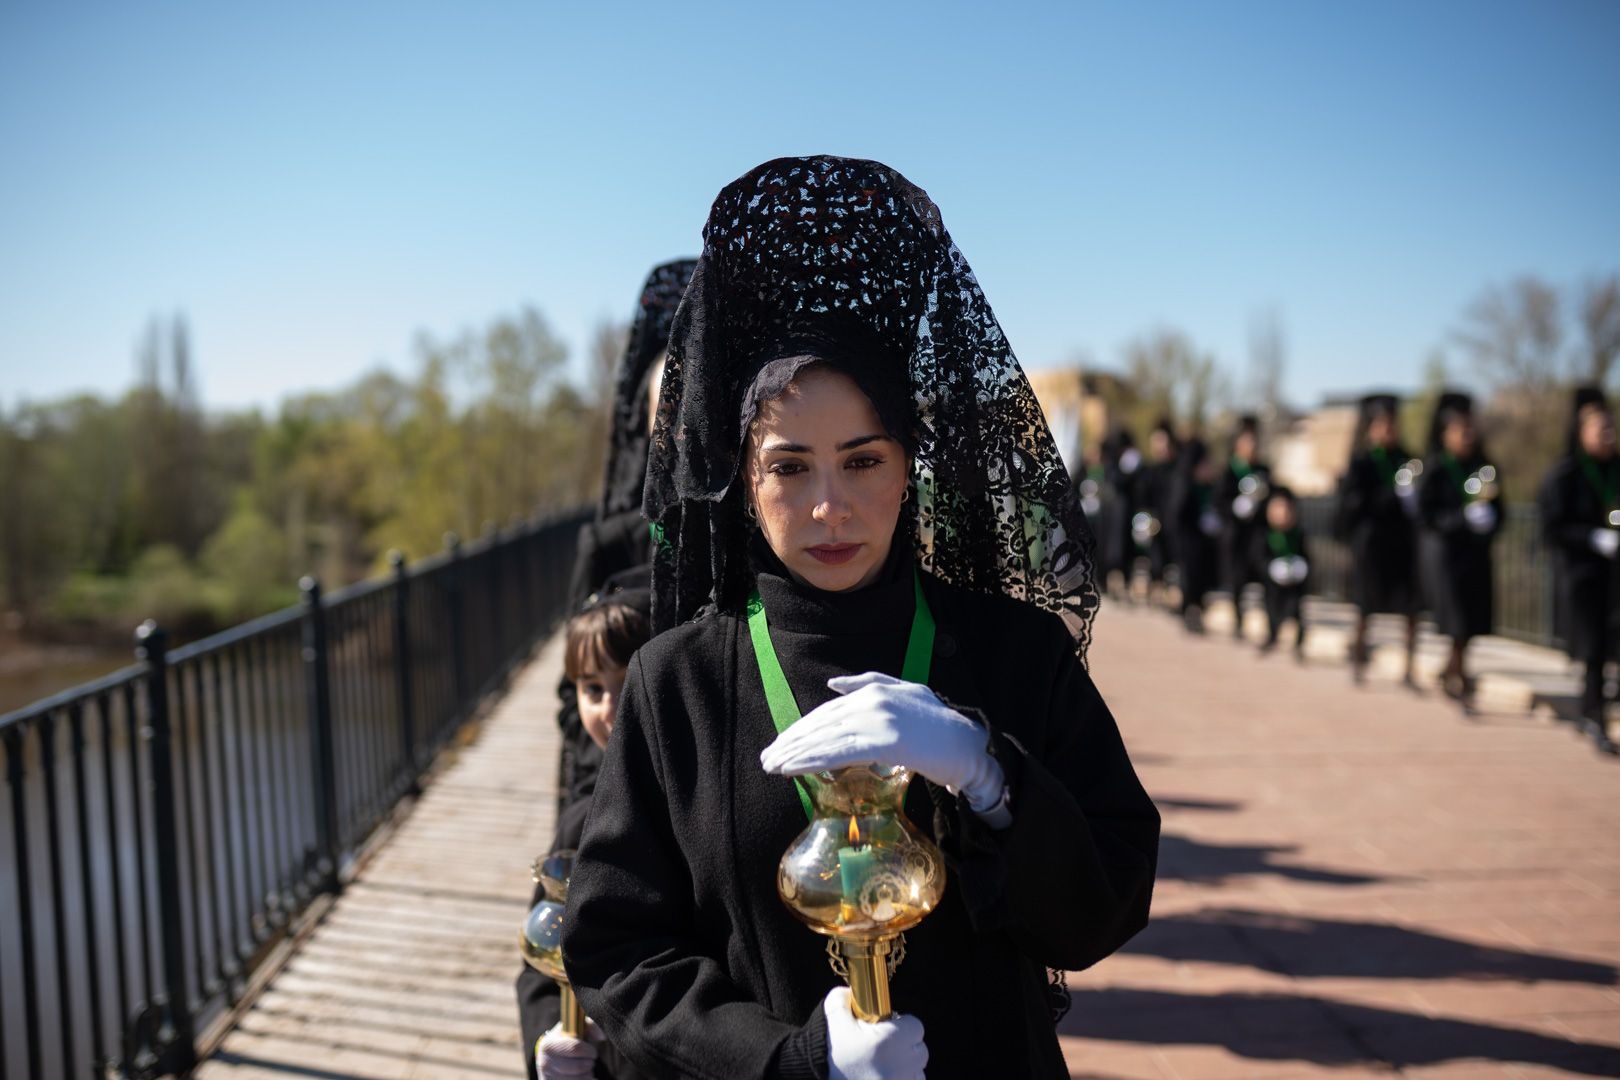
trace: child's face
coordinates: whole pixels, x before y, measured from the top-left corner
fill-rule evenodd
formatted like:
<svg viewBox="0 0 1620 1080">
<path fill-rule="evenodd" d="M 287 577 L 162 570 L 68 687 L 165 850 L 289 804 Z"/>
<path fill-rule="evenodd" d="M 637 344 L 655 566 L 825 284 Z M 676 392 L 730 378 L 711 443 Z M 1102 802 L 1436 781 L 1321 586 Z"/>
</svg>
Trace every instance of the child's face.
<svg viewBox="0 0 1620 1080">
<path fill-rule="evenodd" d="M 583 727 L 592 740 L 600 747 L 605 748 L 612 730 L 616 714 L 617 703 L 625 681 L 626 667 L 609 665 L 602 671 L 588 671 L 575 681 L 578 706 Z"/>
<path fill-rule="evenodd" d="M 1266 514 L 1268 524 L 1271 528 L 1283 531 L 1290 529 L 1294 526 L 1297 516 L 1294 504 L 1291 500 L 1284 498 L 1273 498 L 1267 503 Z"/>
</svg>

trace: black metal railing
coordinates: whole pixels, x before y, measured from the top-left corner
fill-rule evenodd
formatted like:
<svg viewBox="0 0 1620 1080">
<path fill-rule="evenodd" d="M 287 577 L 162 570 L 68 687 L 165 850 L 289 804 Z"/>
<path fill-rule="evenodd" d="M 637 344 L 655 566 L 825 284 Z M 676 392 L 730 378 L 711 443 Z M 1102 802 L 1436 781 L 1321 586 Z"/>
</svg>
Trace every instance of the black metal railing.
<svg viewBox="0 0 1620 1080">
<path fill-rule="evenodd" d="M 1552 616 L 1552 568 L 1541 532 L 1539 516 L 1533 504 L 1504 504 L 1502 526 L 1493 544 L 1495 633 L 1534 644 L 1557 647 Z M 1346 599 L 1349 594 L 1351 555 L 1347 545 L 1335 536 L 1333 525 L 1336 500 L 1330 497 L 1300 499 L 1301 522 L 1311 546 L 1313 592 L 1331 599 Z"/>
<path fill-rule="evenodd" d="M 297 916 L 320 894 L 341 890 L 350 861 L 473 709 L 562 617 L 580 515 L 516 526 L 408 567 L 396 558 L 392 574 L 323 596 L 316 581 L 304 580 L 304 604 L 172 650 L 162 629 L 148 623 L 138 632 L 137 665 L 0 717 L 7 796 L 0 804 L 0 1076 L 24 1078 L 169 1075 L 195 1064 L 198 1032 L 242 996 L 256 967 Z"/>
</svg>

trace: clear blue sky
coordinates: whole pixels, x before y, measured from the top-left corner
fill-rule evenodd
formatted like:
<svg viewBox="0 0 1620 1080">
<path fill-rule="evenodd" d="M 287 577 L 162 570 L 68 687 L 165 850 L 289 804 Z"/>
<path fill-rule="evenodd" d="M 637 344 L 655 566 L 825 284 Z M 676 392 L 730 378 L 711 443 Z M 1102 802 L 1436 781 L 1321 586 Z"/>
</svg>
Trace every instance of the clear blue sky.
<svg viewBox="0 0 1620 1080">
<path fill-rule="evenodd" d="M 0 1 L 0 402 L 50 397 L 83 387 L 118 393 L 133 380 L 133 345 L 151 312 L 187 312 L 208 405 L 273 404 L 290 391 L 340 386 L 379 362 L 408 374 L 415 331 L 446 334 L 534 302 L 580 354 L 596 319 L 628 316 L 643 271 L 662 259 L 695 252 L 708 204 L 723 183 L 773 155 L 817 152 L 879 157 L 933 194 L 1027 368 L 1062 362 L 1085 350 L 1109 367 L 1125 341 L 1156 324 L 1180 326 L 1241 374 L 1251 317 L 1269 307 L 1281 313 L 1289 349 L 1288 392 L 1298 401 L 1375 382 L 1406 384 L 1481 286 L 1529 271 L 1563 284 L 1620 268 L 1620 4 L 1598 0 L 1424 3 L 952 4 L 265 4 Z"/>
</svg>

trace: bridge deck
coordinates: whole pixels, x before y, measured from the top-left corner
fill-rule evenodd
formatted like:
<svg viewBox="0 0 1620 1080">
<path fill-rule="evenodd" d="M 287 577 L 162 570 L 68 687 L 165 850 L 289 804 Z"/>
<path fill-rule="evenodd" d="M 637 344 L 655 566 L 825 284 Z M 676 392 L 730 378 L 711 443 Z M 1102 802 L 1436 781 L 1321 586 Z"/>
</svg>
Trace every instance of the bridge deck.
<svg viewBox="0 0 1620 1080">
<path fill-rule="evenodd" d="M 1071 979 L 1075 1005 L 1060 1029 L 1076 1078 L 1620 1076 L 1620 764 L 1510 695 L 1471 720 L 1436 698 L 1399 689 L 1387 649 L 1366 689 L 1351 689 L 1329 608 L 1303 667 L 1283 653 L 1263 660 L 1218 634 L 1196 641 L 1160 613 L 1109 607 L 1100 619 L 1092 667 L 1166 820 L 1154 924 L 1123 954 Z M 523 674 L 455 764 L 449 768 L 200 1073 L 206 1080 L 520 1076 L 512 987 L 517 929 L 528 897 L 527 860 L 548 842 L 555 741 L 552 714 L 558 655 L 553 647 Z M 1492 642 L 1480 658 L 1497 666 L 1547 668 L 1546 678 L 1568 682 L 1558 662 Z"/>
</svg>

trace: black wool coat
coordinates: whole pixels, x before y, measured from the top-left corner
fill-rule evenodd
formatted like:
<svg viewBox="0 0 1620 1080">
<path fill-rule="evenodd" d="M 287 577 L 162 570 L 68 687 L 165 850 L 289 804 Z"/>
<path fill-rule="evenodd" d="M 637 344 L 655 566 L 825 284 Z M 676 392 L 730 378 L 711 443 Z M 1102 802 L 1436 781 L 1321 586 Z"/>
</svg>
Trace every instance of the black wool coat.
<svg viewBox="0 0 1620 1080">
<path fill-rule="evenodd" d="M 1339 487 L 1339 518 L 1351 552 L 1350 598 L 1364 614 L 1387 612 L 1411 615 L 1420 605 L 1417 583 L 1417 522 L 1398 495 L 1392 481 L 1370 452 L 1363 452 L 1353 457 Z M 1393 468 L 1400 468 L 1411 456 L 1397 447 L 1388 452 L 1387 460 Z"/>
<path fill-rule="evenodd" d="M 1267 613 L 1273 629 L 1288 618 L 1301 619 L 1302 598 L 1310 591 L 1314 569 L 1307 571 L 1306 579 L 1298 584 L 1281 586 L 1271 578 L 1269 570 L 1270 562 L 1279 555 L 1272 545 L 1270 528 L 1263 524 L 1252 534 L 1249 554 L 1251 575 L 1262 583 Z M 1298 524 L 1284 534 L 1289 552 L 1306 558 L 1309 565 L 1311 555 L 1303 530 Z"/>
<path fill-rule="evenodd" d="M 1245 585 L 1264 579 L 1256 576 L 1250 558 L 1255 533 L 1265 531 L 1263 499 L 1256 499 L 1252 515 L 1246 519 L 1237 517 L 1233 504 L 1241 493 L 1240 486 L 1243 478 L 1229 463 L 1220 473 L 1214 497 L 1214 506 L 1222 518 L 1224 526 L 1219 541 L 1221 585 L 1234 593 L 1234 600 Z M 1270 484 L 1270 469 L 1257 461 L 1250 464 L 1250 475 L 1266 484 Z"/>
<path fill-rule="evenodd" d="M 1419 495 L 1421 526 L 1419 538 L 1419 573 L 1438 632 L 1461 642 L 1491 632 L 1494 620 L 1492 543 L 1503 522 L 1501 503 L 1498 499 L 1495 527 L 1481 535 L 1468 526 L 1464 515 L 1465 497 L 1461 485 L 1442 454 L 1433 454 L 1426 460 Z M 1465 477 L 1489 463 L 1478 455 L 1457 465 Z"/>
<path fill-rule="evenodd" d="M 537 1080 L 534 1053 L 535 1041 L 558 1022 L 560 1011 L 559 987 L 555 982 L 524 964 L 516 983 L 525 1066 L 530 1080 Z M 591 742 L 573 791 L 566 792 L 550 853 L 577 849 L 592 805 L 601 751 Z M 599 1080 L 641 1080 L 652 1075 L 638 1070 L 610 1043 L 599 1043 L 597 1063 L 593 1075 Z M 545 897 L 543 888 L 537 885 L 531 898 L 531 907 Z"/>
<path fill-rule="evenodd" d="M 587 1009 L 621 1050 L 653 1074 L 707 1080 L 826 1077 L 827 1055 L 823 997 L 839 982 L 827 963 L 826 941 L 792 917 L 775 892 L 778 860 L 807 824 L 793 781 L 763 772 L 758 755 L 775 737 L 746 623 L 740 615 L 721 612 L 666 632 L 641 649 L 632 664 L 572 883 L 564 952 L 571 979 Z M 946 852 L 949 882 L 941 905 L 908 934 L 908 951 L 891 984 L 895 1009 L 921 1019 L 930 1051 L 929 1077 L 1067 1077 L 1049 1010 L 1047 967 L 1081 970 L 1113 952 L 1146 923 L 1156 862 L 1159 816 L 1137 780 L 1113 720 L 1057 618 L 1024 603 L 962 591 L 925 574 L 920 579 L 938 626 L 930 685 L 950 703 L 983 713 L 1012 793 L 1013 825 L 994 832 L 943 789 L 914 779 L 906 803 L 909 817 Z M 828 676 L 871 670 L 899 674 L 913 614 L 911 564 L 904 560 L 883 583 L 855 593 L 829 595 L 765 571 L 758 578 L 777 652 L 802 712 L 829 700 Z"/>
<path fill-rule="evenodd" d="M 1591 548 L 1590 537 L 1593 529 L 1607 527 L 1610 507 L 1605 506 L 1583 458 L 1572 455 L 1559 460 L 1544 479 L 1538 498 L 1543 534 L 1552 555 L 1555 586 L 1555 628 L 1573 659 L 1601 663 L 1620 649 L 1620 560 L 1604 557 Z M 1620 487 L 1620 456 L 1606 463 L 1590 462 L 1612 490 Z"/>
<path fill-rule="evenodd" d="M 1203 605 L 1209 592 L 1216 587 L 1218 549 L 1218 538 L 1206 534 L 1199 525 L 1206 506 L 1213 509 L 1215 496 L 1211 486 L 1194 483 L 1180 476 L 1175 483 L 1171 504 L 1171 515 L 1166 524 L 1173 536 L 1173 552 L 1180 571 L 1180 585 L 1183 608 Z"/>
<path fill-rule="evenodd" d="M 1139 507 L 1158 520 L 1160 528 L 1150 543 L 1148 551 L 1151 578 L 1156 581 L 1162 579 L 1165 569 L 1175 561 L 1172 545 L 1172 495 L 1175 482 L 1175 466 L 1173 462 L 1162 462 L 1144 466 Z"/>
</svg>

